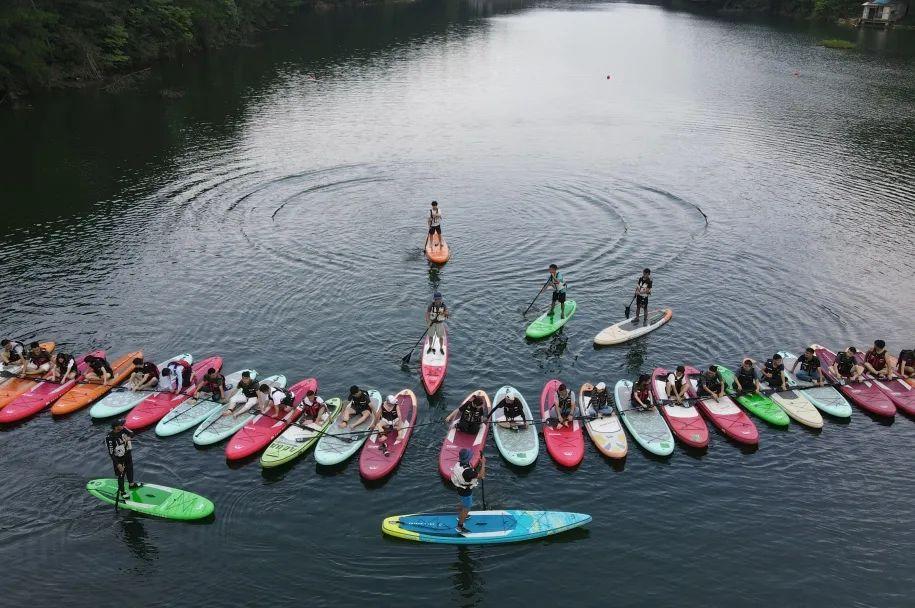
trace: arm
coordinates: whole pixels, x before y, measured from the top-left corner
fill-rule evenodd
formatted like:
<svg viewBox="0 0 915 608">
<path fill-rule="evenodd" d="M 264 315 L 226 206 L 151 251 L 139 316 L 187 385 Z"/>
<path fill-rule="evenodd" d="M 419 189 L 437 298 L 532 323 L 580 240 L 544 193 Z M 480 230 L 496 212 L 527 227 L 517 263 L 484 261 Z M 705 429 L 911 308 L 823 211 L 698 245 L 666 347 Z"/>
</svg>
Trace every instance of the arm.
<svg viewBox="0 0 915 608">
<path fill-rule="evenodd" d="M 481 480 L 485 478 L 486 474 L 486 460 L 485 456 L 481 454 L 480 468 L 477 477 Z"/>
</svg>

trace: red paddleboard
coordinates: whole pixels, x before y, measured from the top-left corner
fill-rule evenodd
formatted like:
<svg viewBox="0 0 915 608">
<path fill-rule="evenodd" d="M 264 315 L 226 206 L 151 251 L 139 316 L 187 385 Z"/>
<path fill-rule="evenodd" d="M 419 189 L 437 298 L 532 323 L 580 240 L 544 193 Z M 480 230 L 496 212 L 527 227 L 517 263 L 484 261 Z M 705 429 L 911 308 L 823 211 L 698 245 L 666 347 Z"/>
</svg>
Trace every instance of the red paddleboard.
<svg viewBox="0 0 915 608">
<path fill-rule="evenodd" d="M 839 391 L 853 403 L 862 409 L 879 416 L 894 417 L 896 413 L 896 407 L 891 399 L 869 379 L 862 382 L 850 383 L 838 386 Z M 830 372 L 829 367 L 836 361 L 837 354 L 820 345 L 815 344 L 811 346 L 815 351 L 816 356 L 820 358 L 823 374 L 832 382 L 838 382 L 842 379 L 834 377 Z"/>
<path fill-rule="evenodd" d="M 378 441 L 377 433 L 373 433 L 364 445 L 361 452 L 359 465 L 360 475 L 367 480 L 374 480 L 382 478 L 392 473 L 402 459 L 413 430 L 417 416 L 418 407 L 416 395 L 409 388 L 397 393 L 396 397 L 402 415 L 408 426 L 399 432 L 389 431 L 384 442 Z M 386 448 L 387 454 L 382 447 Z"/>
<path fill-rule="evenodd" d="M 447 436 L 443 442 L 439 457 L 439 471 L 443 478 L 450 481 L 452 469 L 459 459 L 460 450 L 464 448 L 470 448 L 474 453 L 469 464 L 473 467 L 477 465 L 484 449 L 489 428 L 489 424 L 484 420 L 477 434 L 468 434 L 457 429 L 457 419 L 451 423 Z M 479 395 L 483 398 L 487 418 L 491 410 L 491 400 L 483 390 L 477 390 L 466 397 L 462 404 L 468 401 L 475 395 Z"/>
<path fill-rule="evenodd" d="M 540 410 L 541 418 L 544 422 L 543 429 L 543 435 L 547 450 L 551 457 L 559 464 L 566 467 L 576 467 L 584 458 L 584 439 L 580 420 L 576 419 L 580 416 L 577 406 L 573 409 L 573 414 L 576 418 L 571 425 L 558 429 L 545 422 L 550 418 L 550 409 L 555 405 L 557 398 L 557 388 L 562 382 L 554 379 L 547 382 L 542 391 L 540 402 Z M 575 394 L 569 389 L 574 404 Z"/>
<path fill-rule="evenodd" d="M 438 235 L 434 236 L 430 235 L 426 241 L 425 250 L 425 254 L 430 262 L 438 264 L 445 264 L 450 258 L 450 249 L 446 241 Z"/>
<path fill-rule="evenodd" d="M 76 359 L 76 364 L 78 372 L 77 378 L 63 383 L 51 382 L 37 382 L 34 388 L 16 398 L 0 411 L 0 423 L 10 423 L 19 421 L 36 414 L 49 406 L 73 388 L 82 377 L 87 368 L 85 358 L 90 355 L 105 357 L 105 351 L 99 350 L 81 356 Z"/>
<path fill-rule="evenodd" d="M 314 378 L 308 378 L 297 383 L 288 389 L 293 395 L 293 403 L 295 407 L 281 419 L 261 414 L 256 416 L 230 438 L 225 450 L 227 460 L 239 460 L 253 455 L 265 448 L 291 424 L 299 418 L 304 410 L 301 403 L 306 393 L 310 390 L 318 391 L 318 381 Z"/>
<path fill-rule="evenodd" d="M 659 410 L 676 438 L 688 446 L 696 448 L 707 448 L 709 440 L 708 428 L 698 411 L 690 402 L 685 402 L 682 406 L 674 404 L 660 406 Z M 651 389 L 656 403 L 661 403 L 667 400 L 666 387 L 667 378 L 670 372 L 662 368 L 657 368 L 652 372 Z M 684 382 L 688 382 L 688 374 L 699 372 L 695 368 L 687 368 Z"/>
<path fill-rule="evenodd" d="M 893 403 L 897 408 L 910 415 L 915 415 L 915 390 L 903 379 L 897 378 L 890 380 L 879 379 L 870 374 L 866 374 L 866 377 L 872 381 Z M 856 360 L 863 365 L 865 359 L 863 354 L 859 351 L 856 356 Z"/>
<path fill-rule="evenodd" d="M 181 404 L 190 397 L 184 390 L 176 394 L 169 392 L 156 392 L 145 399 L 130 411 L 125 420 L 125 427 L 132 431 L 138 431 L 155 424 L 173 409 Z M 218 372 L 222 366 L 222 357 L 213 356 L 192 365 L 192 377 L 195 383 L 199 383 L 209 368 L 215 368 Z"/>
<path fill-rule="evenodd" d="M 699 400 L 694 402 L 696 409 L 706 416 L 721 433 L 737 442 L 748 445 L 758 445 L 759 441 L 758 431 L 753 422 L 739 406 L 727 395 L 718 400 L 711 398 Z M 689 397 L 694 398 L 698 397 L 698 380 L 701 373 L 694 367 L 687 367 L 686 375 L 690 383 Z"/>
<path fill-rule="evenodd" d="M 427 336 L 424 342 L 421 361 L 421 376 L 422 382 L 427 393 L 431 395 L 435 394 L 440 388 L 444 380 L 447 369 L 449 348 L 448 343 L 447 330 L 445 328 L 441 345 L 436 344 L 436 353 L 428 353 L 431 337 Z"/>
</svg>

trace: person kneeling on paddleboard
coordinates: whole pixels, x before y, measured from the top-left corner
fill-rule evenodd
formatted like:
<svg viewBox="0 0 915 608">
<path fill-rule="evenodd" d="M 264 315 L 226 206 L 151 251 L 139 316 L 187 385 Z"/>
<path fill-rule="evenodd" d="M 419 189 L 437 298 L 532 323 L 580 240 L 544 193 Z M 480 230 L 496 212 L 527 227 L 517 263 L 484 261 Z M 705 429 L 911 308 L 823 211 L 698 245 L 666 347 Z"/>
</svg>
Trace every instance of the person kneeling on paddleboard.
<svg viewBox="0 0 915 608">
<path fill-rule="evenodd" d="M 612 408 L 610 400 L 610 396 L 605 382 L 598 382 L 591 392 L 587 408 L 587 410 L 582 412 L 584 416 L 594 418 L 602 419 L 604 415 L 612 414 Z"/>
<path fill-rule="evenodd" d="M 271 387 L 266 384 L 262 384 L 259 390 L 266 398 L 261 405 L 261 413 L 269 417 L 272 409 L 276 412 L 271 417 L 280 418 L 286 414 L 290 410 L 293 405 L 295 397 L 291 391 L 278 387 Z"/>
<path fill-rule="evenodd" d="M 653 405 L 650 396 L 650 376 L 646 374 L 641 374 L 634 385 L 632 389 L 630 400 L 632 407 L 640 411 L 649 410 Z"/>
<path fill-rule="evenodd" d="M 131 440 L 135 433 L 125 428 L 123 420 L 117 420 L 111 423 L 112 429 L 106 436 L 105 440 L 108 452 L 112 460 L 114 471 L 117 477 L 119 497 L 123 500 L 128 500 L 131 496 L 125 491 L 124 482 L 125 475 L 131 489 L 139 488 L 143 485 L 135 482 L 134 477 Z"/>
<path fill-rule="evenodd" d="M 251 377 L 250 371 L 243 371 L 238 382 L 229 392 L 227 396 L 230 407 L 223 412 L 223 416 L 231 413 L 240 405 L 245 404 L 239 409 L 243 411 L 249 410 L 257 404 L 257 395 L 259 386 L 256 379 Z"/>
<path fill-rule="evenodd" d="M 565 281 L 563 275 L 559 273 L 557 264 L 550 264 L 548 269 L 550 274 L 546 282 L 540 291 L 541 295 L 547 288 L 552 287 L 553 291 L 551 304 L 549 312 L 550 317 L 554 317 L 554 309 L 557 302 L 560 302 L 561 319 L 565 318 L 564 312 L 565 308 L 567 283 Z"/>
<path fill-rule="evenodd" d="M 191 364 L 181 358 L 180 360 L 170 362 L 162 371 L 158 383 L 158 390 L 165 392 L 171 392 L 176 394 L 185 389 L 189 391 L 194 389 L 193 375 Z"/>
<path fill-rule="evenodd" d="M 52 367 L 52 361 L 51 354 L 37 342 L 33 342 L 29 344 L 29 351 L 26 357 L 26 361 L 20 373 L 20 377 L 33 376 L 39 376 L 50 372 Z"/>
<path fill-rule="evenodd" d="M 688 385 L 685 375 L 685 366 L 681 365 L 676 368 L 675 372 L 668 375 L 665 387 L 665 391 L 668 398 L 673 400 L 676 404 L 681 405 L 687 397 Z"/>
<path fill-rule="evenodd" d="M 858 364 L 855 357 L 857 350 L 854 346 L 849 346 L 845 351 L 838 353 L 830 369 L 831 373 L 843 381 L 852 382 L 859 382 L 863 380 L 863 375 L 865 371 L 864 367 Z"/>
<path fill-rule="evenodd" d="M 527 422 L 525 418 L 525 414 L 520 400 L 516 398 L 513 394 L 507 393 L 503 399 L 493 407 L 489 418 L 495 420 L 500 427 L 512 430 L 523 430 L 527 428 Z M 500 409 L 502 410 L 502 414 L 497 420 L 495 417 L 495 412 Z"/>
<path fill-rule="evenodd" d="M 651 276 L 651 269 L 645 268 L 641 277 L 638 279 L 635 291 L 636 305 L 637 309 L 634 323 L 637 324 L 640 317 L 640 311 L 644 308 L 644 324 L 647 325 L 648 315 L 648 299 L 651 294 L 653 284 Z"/>
<path fill-rule="evenodd" d="M 434 243 L 441 247 L 441 226 L 442 216 L 438 207 L 437 201 L 432 201 L 428 221 L 427 219 L 428 231 L 427 239 L 433 239 L 433 235 L 437 235 L 437 241 Z"/>
<path fill-rule="evenodd" d="M 762 369 L 762 376 L 771 389 L 776 389 L 787 390 L 787 380 L 785 374 L 785 367 L 781 356 L 777 352 L 772 358 L 767 359 Z"/>
<path fill-rule="evenodd" d="M 908 378 L 915 377 L 915 348 L 908 350 L 902 350 L 899 355 L 897 365 L 898 365 L 897 370 L 899 375 L 904 378 Z"/>
<path fill-rule="evenodd" d="M 464 433 L 473 434 L 477 434 L 485 417 L 485 405 L 482 397 L 475 393 L 470 400 L 466 401 L 453 411 L 445 418 L 445 422 L 450 423 L 458 417 L 457 429 Z"/>
<path fill-rule="evenodd" d="M 160 374 L 158 366 L 152 362 L 145 362 L 143 358 L 138 357 L 133 359 L 134 370 L 131 375 L 128 385 L 129 390 L 133 391 L 149 389 L 157 385 L 160 378 Z"/>
<path fill-rule="evenodd" d="M 792 367 L 791 372 L 796 374 L 796 378 L 801 381 L 816 384 L 821 387 L 824 382 L 823 372 L 821 367 L 822 363 L 812 347 L 807 347 L 804 354 L 796 360 Z M 801 369 L 796 371 L 799 365 Z"/>
<path fill-rule="evenodd" d="M 209 400 L 221 403 L 227 403 L 226 392 L 230 388 L 226 383 L 225 376 L 219 372 L 214 368 L 209 368 L 203 378 L 200 384 L 190 394 L 192 398 L 196 398 L 199 392 L 204 392 L 210 394 Z"/>
<path fill-rule="evenodd" d="M 403 426 L 403 420 L 399 403 L 394 395 L 388 395 L 386 399 L 379 409 L 374 429 L 378 434 L 377 441 L 381 443 L 382 450 L 386 452 L 386 444 L 387 434 L 388 430 L 392 429 L 399 434 Z M 401 443 L 399 438 L 395 441 L 395 445 Z"/>
<path fill-rule="evenodd" d="M 114 377 L 114 373 L 109 362 L 105 358 L 92 355 L 87 355 L 84 360 L 88 367 L 83 379 L 87 382 L 99 383 L 107 387 L 110 381 Z"/>
<path fill-rule="evenodd" d="M 575 411 L 574 396 L 565 384 L 558 384 L 555 404 L 551 410 L 551 417 L 557 420 L 555 427 L 557 429 L 572 425 Z"/>
<path fill-rule="evenodd" d="M 357 427 L 372 416 L 371 398 L 368 393 L 354 384 L 350 389 L 349 401 L 344 410 L 340 427 L 345 428 L 348 424 L 351 417 L 357 414 L 358 418 L 352 425 Z"/>
<path fill-rule="evenodd" d="M 864 368 L 872 374 L 880 378 L 892 379 L 895 375 L 893 368 L 888 359 L 888 354 L 884 340 L 875 340 L 873 347 L 865 352 L 864 359 Z"/>
<path fill-rule="evenodd" d="M 313 424 L 320 423 L 326 415 L 327 409 L 325 401 L 312 390 L 308 390 L 301 404 L 303 408 L 303 414 L 298 423 L 301 428 L 308 424 Z"/>
<path fill-rule="evenodd" d="M 722 398 L 725 393 L 725 388 L 715 364 L 709 366 L 705 373 L 700 376 L 698 383 L 698 388 L 697 392 L 698 396 L 703 397 L 708 396 L 717 400 Z"/>
<path fill-rule="evenodd" d="M 45 377 L 49 381 L 62 383 L 71 380 L 75 380 L 78 374 L 78 370 L 76 361 L 72 354 L 58 353 L 54 359 L 54 365 L 50 371 Z"/>
<path fill-rule="evenodd" d="M 473 505 L 473 489 L 478 485 L 479 481 L 484 479 L 486 471 L 485 467 L 486 459 L 481 453 L 480 461 L 476 468 L 469 465 L 474 452 L 468 448 L 462 448 L 459 454 L 459 459 L 452 468 L 451 477 L 452 484 L 456 487 L 460 500 L 458 508 L 459 512 L 456 529 L 459 533 L 463 534 L 471 532 L 463 526 Z"/>
<path fill-rule="evenodd" d="M 426 322 L 429 327 L 429 334 L 430 338 L 429 343 L 428 353 L 432 354 L 436 353 L 438 347 L 444 352 L 443 342 L 444 338 L 444 322 L 450 315 L 447 307 L 443 300 L 441 292 L 435 292 L 433 296 L 433 300 L 427 308 L 425 318 Z"/>
<path fill-rule="evenodd" d="M 0 363 L 7 365 L 12 363 L 19 364 L 25 359 L 25 352 L 24 345 L 20 342 L 8 339 L 3 339 L 0 343 Z"/>
<path fill-rule="evenodd" d="M 739 395 L 744 395 L 760 391 L 759 379 L 755 368 L 753 360 L 749 358 L 745 358 L 742 364 L 738 369 L 735 378 L 736 389 Z"/>
</svg>

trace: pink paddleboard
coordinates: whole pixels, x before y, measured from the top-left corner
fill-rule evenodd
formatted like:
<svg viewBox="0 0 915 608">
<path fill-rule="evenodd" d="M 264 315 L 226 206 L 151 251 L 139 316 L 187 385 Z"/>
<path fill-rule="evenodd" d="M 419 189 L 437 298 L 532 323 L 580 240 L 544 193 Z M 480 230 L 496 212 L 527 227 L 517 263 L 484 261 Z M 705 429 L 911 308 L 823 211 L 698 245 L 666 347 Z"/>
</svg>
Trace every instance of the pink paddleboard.
<svg viewBox="0 0 915 608">
<path fill-rule="evenodd" d="M 554 379 L 547 382 L 541 393 L 540 406 L 541 419 L 545 422 L 543 428 L 543 435 L 547 450 L 551 457 L 559 464 L 566 467 L 575 467 L 584 459 L 584 439 L 580 420 L 575 419 L 571 425 L 558 429 L 546 422 L 551 417 L 550 410 L 556 403 L 558 386 L 562 383 L 558 380 Z M 574 410 L 574 417 L 581 417 L 576 403 Z M 569 388 L 573 401 L 576 397 L 573 391 Z"/>
<path fill-rule="evenodd" d="M 418 411 L 416 395 L 407 388 L 396 395 L 401 413 L 408 426 L 399 432 L 389 431 L 384 442 L 378 440 L 377 434 L 372 434 L 362 448 L 359 465 L 360 475 L 367 480 L 374 480 L 382 478 L 392 473 L 403 457 L 406 448 L 413 431 Z"/>
<path fill-rule="evenodd" d="M 694 448 L 708 448 L 709 437 L 708 428 L 698 411 L 691 402 L 685 402 L 683 406 L 673 404 L 660 406 L 659 410 L 676 438 L 683 443 Z M 656 403 L 661 403 L 668 400 L 665 388 L 670 371 L 662 368 L 657 368 L 652 372 L 651 385 L 651 390 Z M 696 369 L 687 367 L 684 382 L 689 383 L 688 377 L 689 373 L 698 373 Z"/>
<path fill-rule="evenodd" d="M 853 403 L 862 409 L 879 416 L 894 417 L 896 413 L 896 407 L 891 399 L 870 380 L 865 380 L 864 382 L 848 383 L 838 387 L 839 391 Z M 823 374 L 832 382 L 839 382 L 841 378 L 836 378 L 829 372 L 829 368 L 835 361 L 837 357 L 836 353 L 820 345 L 812 345 L 815 351 L 816 356 L 820 358 Z"/>
<path fill-rule="evenodd" d="M 155 393 L 146 398 L 130 411 L 125 420 L 125 427 L 133 431 L 141 430 L 155 424 L 173 409 L 186 401 L 190 396 L 183 390 L 177 394 L 169 392 L 163 393 Z M 222 358 L 214 355 L 192 365 L 192 377 L 195 383 L 199 383 L 209 368 L 215 368 L 218 372 L 222 366 Z"/>
<path fill-rule="evenodd" d="M 464 448 L 472 449 L 474 453 L 470 463 L 471 466 L 476 466 L 479 461 L 484 449 L 489 427 L 488 423 L 484 420 L 477 434 L 468 434 L 457 429 L 457 419 L 450 425 L 448 433 L 444 439 L 439 458 L 439 472 L 447 480 L 451 480 L 451 474 L 454 464 L 458 462 L 460 450 Z M 469 401 L 474 395 L 479 394 L 484 400 L 487 418 L 491 410 L 491 401 L 487 394 L 480 389 L 468 395 L 462 403 Z"/>
<path fill-rule="evenodd" d="M 239 460 L 253 455 L 265 448 L 291 424 L 299 418 L 304 410 L 301 403 L 307 391 L 312 390 L 317 391 L 319 382 L 314 378 L 308 378 L 297 383 L 288 389 L 294 396 L 293 402 L 296 406 L 281 419 L 260 414 L 256 416 L 230 438 L 225 450 L 227 460 Z"/>
<path fill-rule="evenodd" d="M 915 415 L 915 389 L 903 379 L 897 378 L 890 380 L 879 379 L 870 374 L 866 374 L 867 378 L 892 401 L 894 405 L 908 415 Z M 862 365 L 865 359 L 864 354 L 859 351 L 855 358 Z"/>
<path fill-rule="evenodd" d="M 440 388 L 444 380 L 447 371 L 449 348 L 447 330 L 444 330 L 444 335 L 441 345 L 436 344 L 436 353 L 428 353 L 431 337 L 427 336 L 423 344 L 423 348 L 421 362 L 421 377 L 424 388 L 429 395 L 435 394 Z"/>
<path fill-rule="evenodd" d="M 758 430 L 752 421 L 740 407 L 727 395 L 718 400 L 710 398 L 699 400 L 694 402 L 697 409 L 712 422 L 715 427 L 726 436 L 740 443 L 748 445 L 758 445 L 759 441 Z M 689 396 L 695 399 L 698 395 L 698 380 L 701 373 L 694 367 L 687 367 L 687 377 L 690 382 Z"/>
<path fill-rule="evenodd" d="M 76 358 L 76 362 L 78 373 L 77 379 L 62 383 L 52 382 L 37 382 L 34 388 L 16 398 L 0 411 L 0 423 L 10 423 L 22 420 L 36 414 L 50 405 L 69 391 L 82 379 L 82 375 L 86 370 L 85 358 L 90 355 L 105 357 L 105 350 L 91 352 Z"/>
</svg>

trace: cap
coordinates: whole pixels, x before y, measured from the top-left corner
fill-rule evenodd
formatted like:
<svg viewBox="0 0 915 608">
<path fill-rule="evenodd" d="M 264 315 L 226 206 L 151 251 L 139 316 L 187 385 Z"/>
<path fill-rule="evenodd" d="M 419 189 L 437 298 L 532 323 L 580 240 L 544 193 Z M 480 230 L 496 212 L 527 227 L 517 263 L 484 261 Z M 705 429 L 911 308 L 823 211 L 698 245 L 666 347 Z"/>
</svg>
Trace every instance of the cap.
<svg viewBox="0 0 915 608">
<path fill-rule="evenodd" d="M 442 297 L 442 296 L 441 292 L 436 291 L 435 293 L 434 291 L 433 298 L 436 299 L 441 299 Z"/>
<path fill-rule="evenodd" d="M 462 448 L 459 453 L 459 462 L 465 464 L 469 464 L 470 461 L 473 455 L 473 451 L 468 448 Z"/>
<path fill-rule="evenodd" d="M 111 427 L 113 428 L 120 427 L 118 426 L 123 426 L 125 422 L 124 419 L 117 419 L 113 421 L 112 420 Z"/>
<path fill-rule="evenodd" d="M 606 384 L 603 382 L 599 382 L 595 387 L 596 390 L 605 390 L 606 388 Z"/>
<path fill-rule="evenodd" d="M 396 397 L 393 395 L 388 395 L 386 399 L 387 403 L 392 404 L 396 404 L 397 402 Z"/>
</svg>

